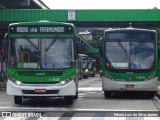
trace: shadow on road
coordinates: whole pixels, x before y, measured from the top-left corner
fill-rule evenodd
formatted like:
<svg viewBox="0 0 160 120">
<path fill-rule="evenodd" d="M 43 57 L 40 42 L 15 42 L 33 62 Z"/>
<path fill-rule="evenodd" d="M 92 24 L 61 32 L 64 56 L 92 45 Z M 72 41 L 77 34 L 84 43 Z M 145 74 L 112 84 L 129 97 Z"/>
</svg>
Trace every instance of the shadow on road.
<svg viewBox="0 0 160 120">
<path fill-rule="evenodd" d="M 24 100 L 22 104 L 18 106 L 20 107 L 22 105 L 24 107 L 34 107 L 38 106 L 45 107 L 67 107 L 71 105 L 66 105 L 65 102 L 64 98 L 56 98 L 52 97 L 48 98 L 38 97 L 40 98 L 32 99 Z"/>
<path fill-rule="evenodd" d="M 129 99 L 134 100 L 132 99 L 138 100 L 136 99 L 140 100 L 143 99 L 141 100 L 147 99 L 151 99 L 146 92 L 112 92 L 112 96 L 108 99 L 124 99 L 128 100 Z"/>
</svg>

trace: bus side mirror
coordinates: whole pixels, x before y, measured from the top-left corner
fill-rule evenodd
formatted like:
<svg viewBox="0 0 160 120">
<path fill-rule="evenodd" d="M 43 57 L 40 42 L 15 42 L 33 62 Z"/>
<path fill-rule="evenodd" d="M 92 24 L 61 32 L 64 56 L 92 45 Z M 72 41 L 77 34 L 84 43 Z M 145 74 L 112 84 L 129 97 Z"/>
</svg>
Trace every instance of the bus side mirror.
<svg viewBox="0 0 160 120">
<path fill-rule="evenodd" d="M 8 40 L 8 33 L 6 33 L 4 37 L 4 40 Z"/>
<path fill-rule="evenodd" d="M 7 56 L 9 46 L 8 33 L 6 33 L 4 37 L 4 40 L 2 42 L 2 48 L 4 51 L 4 52 L 6 55 Z"/>
</svg>

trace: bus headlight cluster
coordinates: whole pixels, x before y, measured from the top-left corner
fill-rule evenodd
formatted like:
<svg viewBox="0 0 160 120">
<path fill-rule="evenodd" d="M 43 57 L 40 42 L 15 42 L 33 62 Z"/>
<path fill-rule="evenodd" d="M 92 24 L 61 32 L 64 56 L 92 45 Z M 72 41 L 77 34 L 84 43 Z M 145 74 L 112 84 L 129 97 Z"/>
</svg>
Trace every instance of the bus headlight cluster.
<svg viewBox="0 0 160 120">
<path fill-rule="evenodd" d="M 85 72 L 88 72 L 88 69 L 85 69 Z"/>
<path fill-rule="evenodd" d="M 65 80 L 63 80 L 59 82 L 61 86 L 62 85 L 65 85 L 69 83 L 71 81 L 75 79 L 76 75 L 71 75 L 73 76 L 69 76 L 71 77 Z"/>
<path fill-rule="evenodd" d="M 15 84 L 17 85 L 21 85 L 24 84 L 20 81 L 16 80 L 15 79 L 10 77 L 9 79 Z"/>
<path fill-rule="evenodd" d="M 108 74 L 106 74 L 106 78 L 110 79 L 111 80 L 115 80 Z"/>
<path fill-rule="evenodd" d="M 73 80 L 70 78 L 66 80 L 60 81 L 60 85 L 65 85 L 69 83 L 69 82 Z"/>
<path fill-rule="evenodd" d="M 69 79 L 75 79 L 76 75 L 72 75 Z"/>
<path fill-rule="evenodd" d="M 152 74 L 144 80 L 148 81 L 146 80 L 151 80 L 155 78 L 155 76 L 156 75 Z"/>
</svg>

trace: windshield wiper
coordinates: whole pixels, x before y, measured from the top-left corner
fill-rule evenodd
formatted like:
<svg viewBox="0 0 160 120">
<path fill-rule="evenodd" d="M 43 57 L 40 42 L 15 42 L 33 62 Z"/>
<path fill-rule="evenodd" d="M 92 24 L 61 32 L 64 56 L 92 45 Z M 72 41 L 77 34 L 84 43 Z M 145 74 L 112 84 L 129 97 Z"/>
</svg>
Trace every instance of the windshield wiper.
<svg viewBox="0 0 160 120">
<path fill-rule="evenodd" d="M 126 59 L 127 57 L 127 51 L 125 47 L 123 46 L 121 42 L 118 42 L 119 45 L 126 54 Z"/>
<path fill-rule="evenodd" d="M 27 37 L 26 39 L 35 49 L 39 50 L 37 46 L 32 43 Z"/>
<path fill-rule="evenodd" d="M 49 45 L 46 49 L 45 47 L 45 51 L 48 51 L 51 47 L 56 41 L 58 39 L 53 39 L 53 40 Z"/>
</svg>

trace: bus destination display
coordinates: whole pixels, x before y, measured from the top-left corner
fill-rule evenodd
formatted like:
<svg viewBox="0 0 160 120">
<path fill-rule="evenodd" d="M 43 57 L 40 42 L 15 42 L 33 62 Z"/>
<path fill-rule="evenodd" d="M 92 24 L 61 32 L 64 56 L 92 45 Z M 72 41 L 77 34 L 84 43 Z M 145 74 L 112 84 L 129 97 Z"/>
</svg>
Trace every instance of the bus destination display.
<svg viewBox="0 0 160 120">
<path fill-rule="evenodd" d="M 38 33 L 36 34 L 41 33 L 73 33 L 73 28 L 69 26 L 11 26 L 9 30 L 11 30 L 8 32 L 13 33 L 30 33 L 34 34 Z"/>
</svg>

